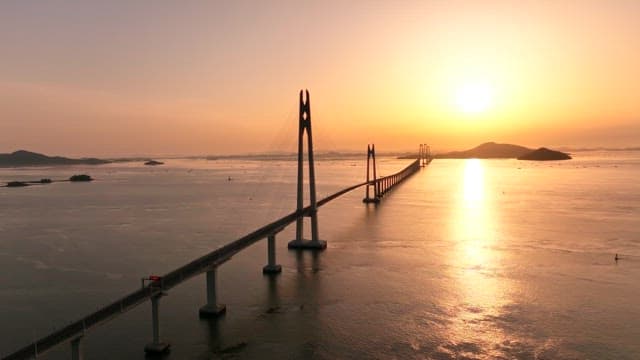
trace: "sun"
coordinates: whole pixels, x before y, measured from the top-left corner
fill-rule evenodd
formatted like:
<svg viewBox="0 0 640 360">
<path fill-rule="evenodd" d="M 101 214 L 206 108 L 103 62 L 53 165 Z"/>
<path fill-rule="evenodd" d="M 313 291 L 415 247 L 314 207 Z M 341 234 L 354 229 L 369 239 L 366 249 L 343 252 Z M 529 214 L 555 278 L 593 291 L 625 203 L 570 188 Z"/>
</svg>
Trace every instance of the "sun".
<svg viewBox="0 0 640 360">
<path fill-rule="evenodd" d="M 477 82 L 479 83 L 466 83 L 456 89 L 455 98 L 455 102 L 458 109 L 465 113 L 472 114 L 483 113 L 493 106 L 493 99 L 494 93 L 493 89 L 489 84 Z"/>
</svg>

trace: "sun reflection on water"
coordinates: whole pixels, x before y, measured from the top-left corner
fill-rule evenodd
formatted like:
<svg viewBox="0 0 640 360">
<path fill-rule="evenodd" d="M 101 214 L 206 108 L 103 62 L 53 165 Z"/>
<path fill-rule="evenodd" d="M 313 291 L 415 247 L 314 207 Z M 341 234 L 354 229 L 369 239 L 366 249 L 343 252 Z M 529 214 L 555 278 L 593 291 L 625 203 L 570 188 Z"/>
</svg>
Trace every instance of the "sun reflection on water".
<svg viewBox="0 0 640 360">
<path fill-rule="evenodd" d="M 463 181 L 464 192 L 464 205 L 467 207 L 475 207 L 482 204 L 481 203 L 484 197 L 484 170 L 481 161 L 478 159 L 470 159 L 466 161 L 465 165 Z"/>
<path fill-rule="evenodd" d="M 486 249 L 492 241 L 490 234 L 491 225 L 490 210 L 486 200 L 483 163 L 478 159 L 470 159 L 465 162 L 462 184 L 462 197 L 455 214 L 454 222 L 456 231 L 455 235 L 455 239 L 463 252 L 459 254 L 467 267 L 478 266 L 490 261 L 489 254 Z"/>
<path fill-rule="evenodd" d="M 453 297 L 449 302 L 452 318 L 448 336 L 452 344 L 471 343 L 478 347 L 476 355 L 481 354 L 487 355 L 493 352 L 492 348 L 504 338 L 503 333 L 491 319 L 498 317 L 509 302 L 508 298 L 509 286 L 504 280 L 498 276 L 500 259 L 495 249 L 496 242 L 495 221 L 493 210 L 492 192 L 488 190 L 485 180 L 485 166 L 482 160 L 476 159 L 465 160 L 458 192 L 453 203 L 454 207 L 450 221 L 452 229 L 450 267 L 453 280 L 451 289 Z"/>
</svg>

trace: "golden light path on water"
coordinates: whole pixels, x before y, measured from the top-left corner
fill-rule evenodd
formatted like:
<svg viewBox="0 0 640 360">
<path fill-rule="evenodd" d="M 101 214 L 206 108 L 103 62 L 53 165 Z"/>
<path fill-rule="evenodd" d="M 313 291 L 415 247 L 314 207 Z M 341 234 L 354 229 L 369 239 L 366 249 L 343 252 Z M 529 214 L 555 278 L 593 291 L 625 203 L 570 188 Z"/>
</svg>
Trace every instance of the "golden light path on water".
<svg viewBox="0 0 640 360">
<path fill-rule="evenodd" d="M 481 161 L 477 159 L 470 159 L 465 162 L 463 179 L 462 196 L 461 200 L 458 205 L 458 214 L 455 220 L 459 224 L 455 227 L 459 231 L 455 238 L 459 241 L 463 248 L 464 253 L 462 257 L 467 267 L 472 267 L 481 265 L 491 260 L 490 255 L 485 248 L 492 240 L 488 233 L 490 217 L 488 213 L 490 210 L 485 201 L 485 195 L 484 172 Z"/>
<path fill-rule="evenodd" d="M 496 322 L 502 315 L 505 306 L 509 303 L 511 281 L 499 276 L 501 261 L 499 252 L 494 249 L 498 240 L 494 206 L 495 194 L 486 173 L 481 159 L 469 159 L 464 162 L 457 191 L 454 196 L 450 222 L 452 248 L 450 261 L 453 281 L 452 288 L 454 299 L 450 303 L 452 315 L 449 337 L 454 348 L 447 349 L 459 354 L 475 354 L 482 353 L 491 356 L 501 354 L 500 348 L 505 345 L 505 335 Z"/>
</svg>

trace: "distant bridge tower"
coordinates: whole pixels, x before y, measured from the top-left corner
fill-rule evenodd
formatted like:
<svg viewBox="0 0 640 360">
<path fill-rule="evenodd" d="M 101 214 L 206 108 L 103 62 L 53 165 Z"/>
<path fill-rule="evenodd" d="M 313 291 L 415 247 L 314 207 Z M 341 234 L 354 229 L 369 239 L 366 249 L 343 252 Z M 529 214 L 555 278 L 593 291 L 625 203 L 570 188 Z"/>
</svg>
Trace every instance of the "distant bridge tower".
<svg viewBox="0 0 640 360">
<path fill-rule="evenodd" d="M 367 183 L 366 188 L 366 195 L 362 202 L 366 203 L 379 203 L 380 199 L 378 189 L 376 170 L 375 143 L 367 146 L 367 172 L 366 179 Z M 372 199 L 370 196 L 370 187 L 373 187 L 373 191 L 374 195 Z M 370 177 L 372 171 L 372 178 Z M 372 166 L 369 164 L 372 163 Z"/>
<path fill-rule="evenodd" d="M 304 208 L 303 183 L 303 138 L 306 129 L 308 144 L 308 154 L 310 203 L 310 213 L 303 215 L 311 217 L 311 240 L 307 240 L 303 239 L 303 234 L 304 217 L 299 215 L 296 221 L 296 238 L 288 243 L 288 247 L 294 249 L 326 249 L 326 241 L 319 240 L 319 236 L 317 214 L 317 208 L 314 165 L 310 104 L 309 90 L 305 90 L 306 98 L 306 102 L 303 96 L 303 90 L 300 91 L 298 149 L 298 167 L 297 190 L 297 211 L 300 213 Z"/>
<path fill-rule="evenodd" d="M 430 146 L 427 144 L 420 144 L 419 157 L 420 161 L 420 165 L 423 167 L 427 165 L 431 162 L 432 156 L 431 158 L 431 153 Z"/>
</svg>

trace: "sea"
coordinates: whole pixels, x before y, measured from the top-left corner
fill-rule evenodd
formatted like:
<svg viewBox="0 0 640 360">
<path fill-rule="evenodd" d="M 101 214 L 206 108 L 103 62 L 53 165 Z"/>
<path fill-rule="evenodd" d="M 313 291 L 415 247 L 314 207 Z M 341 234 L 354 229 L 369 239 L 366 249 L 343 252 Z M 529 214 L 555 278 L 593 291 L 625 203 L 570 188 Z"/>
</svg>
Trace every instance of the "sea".
<svg viewBox="0 0 640 360">
<path fill-rule="evenodd" d="M 198 310 L 206 301 L 204 273 L 170 290 L 160 301 L 161 340 L 171 342 L 171 351 L 163 359 L 640 359 L 640 152 L 608 151 L 579 151 L 568 161 L 532 162 L 513 160 L 437 159 L 386 194 L 379 204 L 363 204 L 364 188 L 357 189 L 319 208 L 319 236 L 329 244 L 324 252 L 300 252 L 286 249 L 295 234 L 294 224 L 276 236 L 277 263 L 282 265 L 282 273 L 273 277 L 262 274 L 267 258 L 266 238 L 243 251 L 218 268 L 218 301 L 227 305 L 227 313 L 216 320 L 199 319 Z M 295 210 L 297 162 L 282 158 L 168 159 L 160 166 L 144 166 L 141 161 L 92 166 L 0 168 L 0 181 L 54 179 L 85 173 L 96 179 L 87 183 L 63 182 L 19 188 L 0 187 L 0 358 L 141 287 L 141 278 L 164 274 Z M 151 307 L 148 302 L 86 333 L 81 342 L 86 359 L 145 359 L 144 346 L 152 340 Z M 316 176 L 318 199 L 366 179 L 366 158 L 337 156 L 317 159 Z M 378 174 L 389 175 L 408 165 L 410 161 L 380 156 Z M 38 357 L 44 359 L 69 359 L 72 353 L 68 342 Z"/>
</svg>

